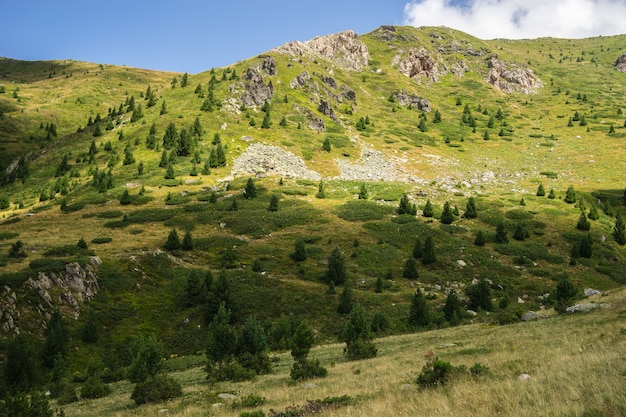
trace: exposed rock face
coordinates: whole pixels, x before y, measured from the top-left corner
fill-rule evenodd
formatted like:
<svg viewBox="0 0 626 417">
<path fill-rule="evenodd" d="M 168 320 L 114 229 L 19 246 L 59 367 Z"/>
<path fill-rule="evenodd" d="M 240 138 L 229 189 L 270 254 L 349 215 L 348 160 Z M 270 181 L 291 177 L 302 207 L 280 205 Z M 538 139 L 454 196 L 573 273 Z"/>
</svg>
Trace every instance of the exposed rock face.
<svg viewBox="0 0 626 417">
<path fill-rule="evenodd" d="M 346 86 L 342 86 L 340 92 L 340 96 L 347 99 L 347 100 L 354 101 L 356 100 L 356 94 L 353 90 Z"/>
<path fill-rule="evenodd" d="M 273 96 L 273 85 L 271 81 L 266 86 L 262 76 L 258 69 L 251 67 L 249 67 L 246 74 L 246 86 L 245 84 L 246 91 L 241 98 L 242 102 L 247 106 L 262 106 L 266 101 L 270 102 Z"/>
<path fill-rule="evenodd" d="M 409 50 L 408 55 L 403 58 L 399 56 L 394 57 L 391 65 L 397 66 L 398 70 L 407 77 L 415 79 L 417 78 L 424 77 L 433 81 L 437 81 L 439 73 L 437 69 L 437 65 L 430 52 L 423 48 L 416 50 L 412 48 Z"/>
<path fill-rule="evenodd" d="M 297 105 L 294 105 L 294 110 L 305 117 L 307 121 L 308 126 L 312 129 L 318 132 L 321 132 L 326 130 L 324 119 L 314 113 L 310 110 L 308 108 Z"/>
<path fill-rule="evenodd" d="M 418 108 L 418 109 L 426 112 L 431 111 L 430 105 L 428 100 L 424 98 L 411 94 L 404 90 L 392 93 L 392 95 L 397 103 L 403 106 L 410 106 Z"/>
<path fill-rule="evenodd" d="M 321 99 L 318 109 L 319 112 L 327 116 L 333 120 L 337 121 L 334 111 L 331 106 L 329 102 Z"/>
<path fill-rule="evenodd" d="M 626 53 L 624 53 L 616 60 L 615 65 L 616 69 L 624 73 L 626 73 Z"/>
<path fill-rule="evenodd" d="M 311 77 L 308 71 L 304 71 L 295 78 L 290 81 L 290 87 L 293 89 L 297 89 L 306 86 Z"/>
<path fill-rule="evenodd" d="M 38 273 L 37 278 L 29 278 L 24 284 L 22 288 L 13 290 L 5 285 L 0 293 L 0 316 L 2 323 L 0 330 L 5 333 L 19 333 L 18 321 L 21 316 L 29 312 L 34 311 L 42 315 L 44 320 L 48 319 L 53 310 L 57 308 L 67 311 L 68 309 L 72 318 L 76 319 L 80 316 L 82 304 L 91 301 L 97 294 L 99 290 L 98 278 L 95 269 L 101 262 L 99 258 L 95 257 L 83 268 L 77 263 L 70 263 L 65 266 L 65 271 L 58 273 Z M 29 294 L 36 294 L 35 302 Z"/>
<path fill-rule="evenodd" d="M 296 41 L 290 42 L 273 49 L 272 51 L 295 56 L 316 56 L 331 61 L 341 68 L 354 71 L 360 71 L 367 67 L 369 58 L 369 52 L 367 46 L 361 41 L 355 32 L 349 30 L 340 33 L 317 37 L 305 42 Z"/>
<path fill-rule="evenodd" d="M 319 76 L 324 83 L 325 83 L 332 88 L 337 88 L 337 83 L 335 79 L 329 76 L 323 75 L 325 74 L 320 74 Z"/>
<path fill-rule="evenodd" d="M 268 146 L 256 142 L 251 144 L 245 152 L 233 162 L 232 175 L 241 174 L 250 174 L 259 176 L 270 175 L 274 175 L 291 178 L 298 178 L 318 180 L 322 177 L 317 172 L 307 169 L 303 160 L 294 154 L 276 146 Z"/>
<path fill-rule="evenodd" d="M 543 87 L 543 83 L 529 68 L 521 67 L 497 59 L 496 55 L 489 57 L 488 64 L 490 71 L 485 81 L 502 91 L 507 93 L 518 92 L 525 94 L 533 94 Z"/>
<path fill-rule="evenodd" d="M 272 56 L 266 55 L 264 55 L 260 57 L 264 59 L 264 61 L 262 65 L 262 70 L 266 71 L 266 72 L 269 76 L 273 76 L 277 74 L 276 68 L 276 64 L 275 60 Z"/>
<path fill-rule="evenodd" d="M 547 319 L 548 317 L 549 316 L 542 315 L 533 311 L 527 311 L 521 318 L 522 321 L 532 321 L 542 319 Z"/>
</svg>

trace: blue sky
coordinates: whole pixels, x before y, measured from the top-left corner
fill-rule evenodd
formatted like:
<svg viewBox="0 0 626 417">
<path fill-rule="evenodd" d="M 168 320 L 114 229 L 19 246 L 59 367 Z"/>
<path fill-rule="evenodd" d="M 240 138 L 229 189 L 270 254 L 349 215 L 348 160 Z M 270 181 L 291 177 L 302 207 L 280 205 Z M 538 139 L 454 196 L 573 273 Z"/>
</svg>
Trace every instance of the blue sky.
<svg viewBox="0 0 626 417">
<path fill-rule="evenodd" d="M 579 37 L 626 33 L 626 0 L 333 0 L 298 1 L 292 0 L 237 1 L 229 0 L 207 1 L 195 0 L 164 1 L 158 0 L 108 0 L 96 2 L 91 0 L 0 0 L 0 14 L 3 18 L 0 27 L 0 56 L 29 60 L 71 59 L 100 63 L 124 65 L 151 69 L 195 73 L 230 64 L 266 51 L 285 42 L 296 40 L 304 41 L 314 37 L 350 29 L 360 34 L 368 33 L 381 25 L 443 25 L 462 30 L 482 38 L 506 37 L 511 38 L 548 36 Z"/>
</svg>

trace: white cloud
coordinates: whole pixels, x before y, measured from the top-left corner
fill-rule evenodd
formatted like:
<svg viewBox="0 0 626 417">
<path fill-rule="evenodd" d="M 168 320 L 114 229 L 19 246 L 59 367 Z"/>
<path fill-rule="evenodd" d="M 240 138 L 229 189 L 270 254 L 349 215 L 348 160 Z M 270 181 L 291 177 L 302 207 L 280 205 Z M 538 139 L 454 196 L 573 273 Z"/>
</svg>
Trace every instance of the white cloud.
<svg viewBox="0 0 626 417">
<path fill-rule="evenodd" d="M 503 38 L 516 39 L 546 37 L 569 38 L 581 38 L 605 35 L 626 34 L 626 0 L 468 0 L 459 2 L 459 0 L 420 0 L 408 2 L 404 9 L 404 24 L 414 26 L 445 26 L 462 31 L 483 39 Z"/>
</svg>

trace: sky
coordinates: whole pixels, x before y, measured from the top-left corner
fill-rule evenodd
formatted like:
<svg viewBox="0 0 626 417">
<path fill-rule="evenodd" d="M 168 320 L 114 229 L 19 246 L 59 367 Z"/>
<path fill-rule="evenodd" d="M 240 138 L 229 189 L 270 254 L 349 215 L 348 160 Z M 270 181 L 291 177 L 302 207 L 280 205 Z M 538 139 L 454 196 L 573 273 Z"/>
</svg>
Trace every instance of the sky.
<svg viewBox="0 0 626 417">
<path fill-rule="evenodd" d="M 168 71 L 196 73 L 231 64 L 267 51 L 274 47 L 293 40 L 305 41 L 314 37 L 350 29 L 363 35 L 382 25 L 447 26 L 483 39 L 552 37 L 579 38 L 602 35 L 626 34 L 626 0 L 329 0 L 300 1 L 294 0 L 235 1 L 231 0 L 96 0 L 0 0 L 0 56 L 25 60 L 68 59 Z"/>
</svg>

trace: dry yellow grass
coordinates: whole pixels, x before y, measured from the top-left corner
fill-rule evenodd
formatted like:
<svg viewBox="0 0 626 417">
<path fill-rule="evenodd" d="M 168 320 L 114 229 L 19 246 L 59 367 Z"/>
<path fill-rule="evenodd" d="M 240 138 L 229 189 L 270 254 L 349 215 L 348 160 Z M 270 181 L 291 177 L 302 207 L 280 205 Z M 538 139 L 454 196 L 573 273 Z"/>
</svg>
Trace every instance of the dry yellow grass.
<svg viewBox="0 0 626 417">
<path fill-rule="evenodd" d="M 127 382 L 113 383 L 113 393 L 107 398 L 76 403 L 65 407 L 66 416 L 205 416 L 209 415 L 238 416 L 242 410 L 233 410 L 228 401 L 222 406 L 214 406 L 217 393 L 230 392 L 240 396 L 255 394 L 266 398 L 267 402 L 261 407 L 268 416 L 271 410 L 282 411 L 289 406 L 302 406 L 309 400 L 317 400 L 332 396 L 348 395 L 357 400 L 356 405 L 324 411 L 323 416 L 496 416 L 620 416 L 626 413 L 625 379 L 626 375 L 626 303 L 626 290 L 620 289 L 594 301 L 611 304 L 611 308 L 595 310 L 589 313 L 555 317 L 551 319 L 500 327 L 480 323 L 435 331 L 384 338 L 376 341 L 379 351 L 378 358 L 356 362 L 345 362 L 342 358 L 343 344 L 321 346 L 312 350 L 311 356 L 320 359 L 330 372 L 327 378 L 310 381 L 315 386 L 291 383 L 288 375 L 291 364 L 289 353 L 280 353 L 273 374 L 260 377 L 253 382 L 207 385 L 202 367 L 171 374 L 184 385 L 184 397 L 167 403 L 136 407 L 130 399 L 131 385 Z M 442 388 L 419 390 L 415 380 L 426 360 L 423 356 L 430 351 L 456 366 L 464 365 L 470 367 L 477 362 L 489 367 L 488 376 L 474 378 L 466 375 L 456 376 L 450 384 Z M 530 374 L 531 380 L 519 381 L 518 377 L 522 373 Z"/>
</svg>

